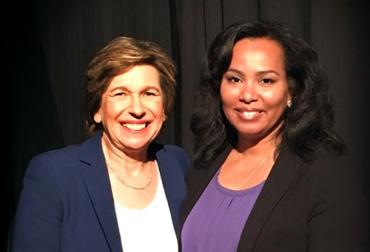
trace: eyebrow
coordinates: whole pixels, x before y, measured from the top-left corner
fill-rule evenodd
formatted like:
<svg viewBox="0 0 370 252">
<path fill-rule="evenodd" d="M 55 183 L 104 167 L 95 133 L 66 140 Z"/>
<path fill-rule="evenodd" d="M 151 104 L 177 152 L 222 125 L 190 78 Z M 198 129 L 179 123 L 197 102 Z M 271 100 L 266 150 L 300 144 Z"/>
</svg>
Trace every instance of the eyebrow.
<svg viewBox="0 0 370 252">
<path fill-rule="evenodd" d="M 111 91 L 118 90 L 126 90 L 130 91 L 130 87 L 128 87 L 124 85 L 121 85 L 117 86 L 111 89 Z M 150 89 L 154 89 L 159 90 L 159 88 L 157 86 L 149 84 L 146 85 L 141 88 L 144 90 Z"/>
<path fill-rule="evenodd" d="M 233 72 L 243 77 L 245 77 L 245 74 L 241 71 L 237 69 L 231 68 L 230 68 L 224 73 L 229 72 Z M 279 76 L 281 75 L 277 72 L 273 70 L 265 70 L 263 71 L 258 71 L 257 73 L 258 75 L 262 75 L 270 73 L 273 73 Z"/>
<path fill-rule="evenodd" d="M 245 77 L 245 74 L 243 72 L 233 68 L 230 68 L 224 73 L 231 72 L 235 73 L 243 77 Z"/>
<path fill-rule="evenodd" d="M 151 85 L 146 85 L 148 86 L 144 86 L 140 91 L 140 92 L 153 91 L 160 93 L 158 94 L 164 93 L 161 90 L 161 89 Z M 122 91 L 130 93 L 134 92 L 129 88 L 125 86 L 118 86 L 113 88 L 108 92 L 112 93 L 118 90 L 118 91 Z"/>
</svg>

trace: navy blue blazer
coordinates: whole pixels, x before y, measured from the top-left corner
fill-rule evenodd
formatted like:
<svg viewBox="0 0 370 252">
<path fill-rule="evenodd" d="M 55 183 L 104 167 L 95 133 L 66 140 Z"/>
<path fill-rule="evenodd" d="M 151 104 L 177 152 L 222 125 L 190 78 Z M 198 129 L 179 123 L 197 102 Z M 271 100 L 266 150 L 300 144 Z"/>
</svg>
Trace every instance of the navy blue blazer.
<svg viewBox="0 0 370 252">
<path fill-rule="evenodd" d="M 236 252 L 243 252 L 325 252 L 358 252 L 367 251 L 367 230 L 368 224 L 367 207 L 354 162 L 347 156 L 337 156 L 325 152 L 312 162 L 304 162 L 287 149 L 283 148 L 274 165 L 243 229 Z M 189 174 L 188 183 L 189 190 L 180 220 L 180 230 L 187 217 L 211 179 L 220 167 L 232 148 L 228 147 L 210 165 L 208 169 L 194 170 Z"/>
<path fill-rule="evenodd" d="M 101 132 L 81 144 L 66 147 L 62 149 L 50 151 L 36 156 L 30 163 L 24 178 L 23 187 L 17 209 L 11 243 L 11 250 L 15 252 L 25 251 L 34 252 L 53 252 L 57 251 L 80 252 L 103 252 L 107 251 L 114 252 L 121 252 L 122 248 L 111 188 L 101 144 Z M 189 163 L 188 157 L 182 148 L 172 145 L 160 145 L 153 142 L 149 149 L 156 157 L 168 202 L 175 231 L 177 227 L 181 205 L 185 197 L 187 188 L 184 179 Z"/>
</svg>

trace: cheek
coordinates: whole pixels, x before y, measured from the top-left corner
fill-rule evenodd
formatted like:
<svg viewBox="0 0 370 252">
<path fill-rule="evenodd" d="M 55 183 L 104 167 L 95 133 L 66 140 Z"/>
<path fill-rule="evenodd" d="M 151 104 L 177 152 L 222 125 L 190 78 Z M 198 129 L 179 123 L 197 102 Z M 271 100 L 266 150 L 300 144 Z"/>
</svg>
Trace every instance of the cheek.
<svg viewBox="0 0 370 252">
<path fill-rule="evenodd" d="M 99 111 L 100 114 L 103 120 L 105 119 L 106 120 L 110 118 L 116 118 L 127 106 L 128 105 L 124 103 L 126 102 L 120 101 L 121 102 L 114 101 L 116 102 L 110 101 L 106 101 L 101 107 Z"/>
<path fill-rule="evenodd" d="M 162 100 L 157 100 L 153 101 L 147 101 L 145 105 L 145 107 L 149 109 L 154 114 L 158 117 L 163 117 L 165 120 L 165 112 L 164 105 Z"/>
<path fill-rule="evenodd" d="M 158 104 L 156 112 L 157 115 L 163 119 L 163 122 L 166 118 L 165 111 L 163 106 L 162 104 Z"/>
<path fill-rule="evenodd" d="M 124 110 L 124 109 L 128 107 L 128 102 L 123 101 L 120 101 L 116 102 L 112 102 L 108 104 L 107 105 L 106 110 L 108 114 L 114 114 L 112 115 L 119 113 Z"/>
<path fill-rule="evenodd" d="M 239 92 L 237 88 L 233 88 L 229 87 L 226 85 L 221 85 L 220 90 L 220 96 L 223 106 L 226 106 L 234 104 L 236 102 L 238 102 Z"/>
<path fill-rule="evenodd" d="M 270 106 L 273 107 L 285 107 L 288 99 L 288 94 L 286 93 L 280 92 L 266 91 L 268 92 L 264 92 L 262 95 L 264 98 L 265 104 Z"/>
</svg>

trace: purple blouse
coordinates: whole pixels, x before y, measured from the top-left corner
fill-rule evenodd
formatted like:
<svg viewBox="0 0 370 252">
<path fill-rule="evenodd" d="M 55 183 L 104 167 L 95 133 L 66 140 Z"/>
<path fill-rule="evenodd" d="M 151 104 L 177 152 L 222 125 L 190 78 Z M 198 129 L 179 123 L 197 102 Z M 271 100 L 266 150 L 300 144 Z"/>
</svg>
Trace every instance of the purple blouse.
<svg viewBox="0 0 370 252">
<path fill-rule="evenodd" d="M 182 252 L 230 252 L 237 251 L 237 248 L 242 230 L 259 194 L 263 188 L 264 182 L 250 188 L 242 190 L 231 190 L 226 188 L 219 184 L 218 179 L 218 172 L 206 188 L 188 216 L 184 224 L 181 235 L 182 247 Z"/>
</svg>

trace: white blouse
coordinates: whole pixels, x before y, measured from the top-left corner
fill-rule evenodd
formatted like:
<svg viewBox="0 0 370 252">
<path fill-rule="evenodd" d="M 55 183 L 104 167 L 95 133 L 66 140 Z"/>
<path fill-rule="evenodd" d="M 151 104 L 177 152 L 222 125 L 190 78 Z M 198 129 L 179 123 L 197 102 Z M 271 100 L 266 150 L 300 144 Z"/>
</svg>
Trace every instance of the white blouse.
<svg viewBox="0 0 370 252">
<path fill-rule="evenodd" d="M 146 252 L 150 251 L 157 252 L 178 252 L 178 246 L 177 239 L 173 225 L 170 211 L 160 175 L 158 173 L 158 186 L 153 201 L 146 207 L 142 209 L 130 209 L 116 203 L 115 207 L 118 223 L 121 239 L 122 247 L 124 252 Z"/>
</svg>

